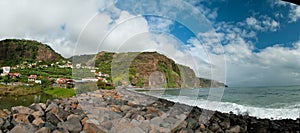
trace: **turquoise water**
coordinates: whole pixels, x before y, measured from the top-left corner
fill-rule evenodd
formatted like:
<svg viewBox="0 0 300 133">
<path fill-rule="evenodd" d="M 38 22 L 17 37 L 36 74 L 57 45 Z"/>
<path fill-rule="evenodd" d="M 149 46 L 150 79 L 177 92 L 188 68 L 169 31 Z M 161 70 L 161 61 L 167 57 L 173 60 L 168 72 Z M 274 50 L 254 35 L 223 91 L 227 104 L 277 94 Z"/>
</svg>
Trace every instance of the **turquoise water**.
<svg viewBox="0 0 300 133">
<path fill-rule="evenodd" d="M 276 119 L 289 118 L 295 119 L 300 117 L 300 86 L 285 86 L 283 87 L 234 87 L 224 88 L 224 90 L 216 91 L 207 88 L 197 89 L 182 89 L 164 90 L 156 91 L 152 90 L 144 93 L 151 95 L 168 99 L 173 101 L 208 109 L 213 110 L 217 110 L 225 113 L 229 113 L 231 111 L 237 114 L 244 114 L 246 113 L 252 116 L 255 116 L 263 118 L 272 118 Z M 209 105 L 214 105 L 213 107 Z"/>
</svg>

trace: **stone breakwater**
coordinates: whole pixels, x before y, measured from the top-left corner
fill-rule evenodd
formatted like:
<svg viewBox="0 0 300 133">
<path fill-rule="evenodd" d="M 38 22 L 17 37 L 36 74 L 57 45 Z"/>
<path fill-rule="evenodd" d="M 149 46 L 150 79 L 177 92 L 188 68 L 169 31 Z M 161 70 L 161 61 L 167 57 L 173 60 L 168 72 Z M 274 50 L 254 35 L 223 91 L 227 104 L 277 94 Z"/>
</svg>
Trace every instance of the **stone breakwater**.
<svg viewBox="0 0 300 133">
<path fill-rule="evenodd" d="M 35 132 L 38 133 L 48 133 L 52 132 L 57 133 L 100 133 L 107 132 L 114 133 L 118 132 L 129 133 L 141 133 L 145 132 L 158 133 L 167 133 L 171 132 L 180 133 L 208 133 L 212 132 L 227 133 L 250 132 L 256 133 L 273 132 L 285 132 L 300 133 L 300 119 L 294 120 L 278 120 L 258 119 L 253 117 L 209 111 L 194 107 L 172 102 L 162 99 L 148 96 L 124 89 L 119 88 L 111 91 L 103 90 L 81 94 L 71 98 L 65 99 L 57 99 L 44 103 L 34 104 L 28 107 L 13 107 L 11 111 L 7 110 L 0 111 L 0 132 L 19 133 Z"/>
</svg>

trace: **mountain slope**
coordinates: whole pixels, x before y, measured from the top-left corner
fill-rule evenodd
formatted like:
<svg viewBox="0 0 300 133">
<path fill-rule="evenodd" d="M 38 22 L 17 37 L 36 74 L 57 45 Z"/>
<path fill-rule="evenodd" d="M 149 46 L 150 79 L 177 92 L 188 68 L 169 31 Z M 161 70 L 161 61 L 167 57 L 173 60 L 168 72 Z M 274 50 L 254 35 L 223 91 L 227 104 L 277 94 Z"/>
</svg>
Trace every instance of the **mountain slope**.
<svg viewBox="0 0 300 133">
<path fill-rule="evenodd" d="M 28 40 L 8 39 L 0 41 L 0 65 L 3 66 L 11 66 L 19 64 L 25 61 L 30 62 L 40 61 L 49 62 L 47 63 L 58 61 L 64 59 L 61 55 L 57 53 L 51 48 L 49 46 L 36 41 Z"/>
<path fill-rule="evenodd" d="M 112 75 L 114 84 L 119 84 L 124 83 L 132 85 L 137 87 L 152 88 L 189 88 L 210 87 L 212 83 L 212 85 L 224 85 L 212 80 L 200 78 L 196 77 L 194 71 L 189 67 L 177 64 L 172 60 L 165 56 L 156 52 L 147 52 L 139 53 L 141 52 L 118 53 L 118 54 L 110 52 L 100 52 L 94 58 L 95 62 L 95 66 L 99 68 L 99 71 Z"/>
</svg>

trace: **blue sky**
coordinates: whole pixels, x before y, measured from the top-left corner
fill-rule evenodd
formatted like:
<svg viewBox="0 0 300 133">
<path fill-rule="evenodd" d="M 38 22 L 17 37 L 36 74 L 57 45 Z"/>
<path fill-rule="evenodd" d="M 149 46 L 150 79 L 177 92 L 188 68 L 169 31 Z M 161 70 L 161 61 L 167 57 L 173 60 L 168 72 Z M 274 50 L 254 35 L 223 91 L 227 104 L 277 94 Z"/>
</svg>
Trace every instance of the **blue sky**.
<svg viewBox="0 0 300 133">
<path fill-rule="evenodd" d="M 300 85 L 300 6 L 278 0 L 268 0 L 264 1 L 252 0 L 247 1 L 237 0 L 121 0 L 102 0 L 70 1 L 52 0 L 15 2 L 18 0 L 0 0 L 0 14 L 1 18 L 0 25 L 0 39 L 10 38 L 33 39 L 47 44 L 65 57 L 80 54 L 93 54 L 103 50 L 120 52 L 135 51 L 158 51 L 173 59 L 178 63 L 191 67 L 199 77 L 209 78 L 224 82 L 231 86 Z"/>
</svg>

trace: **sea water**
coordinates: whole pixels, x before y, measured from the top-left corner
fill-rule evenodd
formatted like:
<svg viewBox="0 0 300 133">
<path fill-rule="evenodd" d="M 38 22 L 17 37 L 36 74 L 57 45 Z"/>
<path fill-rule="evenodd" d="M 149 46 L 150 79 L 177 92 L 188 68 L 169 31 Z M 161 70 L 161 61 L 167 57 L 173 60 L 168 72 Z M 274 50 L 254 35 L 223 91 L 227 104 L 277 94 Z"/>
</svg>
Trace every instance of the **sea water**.
<svg viewBox="0 0 300 133">
<path fill-rule="evenodd" d="M 260 118 L 279 119 L 296 119 L 300 117 L 300 86 L 286 86 L 282 87 L 234 87 L 224 88 L 224 90 L 216 91 L 209 88 L 191 89 L 172 89 L 154 90 L 141 92 L 150 95 L 167 99 L 176 102 L 182 103 L 193 106 L 197 106 L 201 108 L 212 110 L 216 110 L 221 112 L 226 113 L 232 112 L 236 114 L 246 114 Z"/>
</svg>

